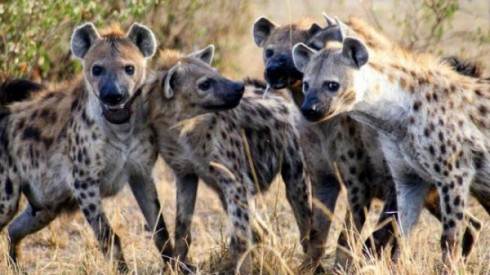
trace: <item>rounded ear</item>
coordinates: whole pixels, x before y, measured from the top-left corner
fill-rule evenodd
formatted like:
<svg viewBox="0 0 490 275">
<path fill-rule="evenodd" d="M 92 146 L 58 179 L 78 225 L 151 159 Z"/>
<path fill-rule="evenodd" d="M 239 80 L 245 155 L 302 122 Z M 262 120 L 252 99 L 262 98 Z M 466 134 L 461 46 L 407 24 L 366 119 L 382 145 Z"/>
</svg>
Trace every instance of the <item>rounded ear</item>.
<svg viewBox="0 0 490 275">
<path fill-rule="evenodd" d="M 312 36 L 316 34 L 317 33 L 322 30 L 322 27 L 319 25 L 315 23 L 313 23 L 309 29 L 308 32 L 310 36 Z"/>
<path fill-rule="evenodd" d="M 327 26 L 328 27 L 334 26 L 336 24 L 334 19 L 333 19 L 330 17 L 324 12 L 323 14 L 322 12 L 322 14 L 325 19 Z"/>
<path fill-rule="evenodd" d="M 353 61 L 357 68 L 360 68 L 367 63 L 369 59 L 369 55 L 368 50 L 364 43 L 357 39 L 349 37 L 345 38 L 345 39 L 343 43 L 343 47 L 342 52 L 343 56 Z"/>
<path fill-rule="evenodd" d="M 213 44 L 209 45 L 205 48 L 201 50 L 195 52 L 188 55 L 187 57 L 191 58 L 195 58 L 199 59 L 208 64 L 211 65 L 214 55 L 215 48 Z"/>
<path fill-rule="evenodd" d="M 309 62 L 311 58 L 317 51 L 314 50 L 302 43 L 297 43 L 293 48 L 293 61 L 295 66 L 300 72 L 304 73 Z"/>
<path fill-rule="evenodd" d="M 71 49 L 72 53 L 78 58 L 83 59 L 85 55 L 93 44 L 97 41 L 100 37 L 95 27 L 92 23 L 87 23 L 76 28 L 71 38 L 71 43 L 70 41 Z"/>
<path fill-rule="evenodd" d="M 272 32 L 277 26 L 276 24 L 265 17 L 261 17 L 256 20 L 256 21 L 253 26 L 253 36 L 255 44 L 259 47 L 263 47 L 265 42 Z"/>
<path fill-rule="evenodd" d="M 169 99 L 173 97 L 175 93 L 174 94 L 174 90 L 171 84 L 172 77 L 174 77 L 180 68 L 181 64 L 181 62 L 179 62 L 171 68 L 167 73 L 164 78 L 163 83 L 164 94 L 165 98 Z"/>
<path fill-rule="evenodd" d="M 154 35 L 152 31 L 143 25 L 136 23 L 134 23 L 126 35 L 138 48 L 145 58 L 150 57 L 154 55 L 157 47 L 157 43 Z"/>
</svg>

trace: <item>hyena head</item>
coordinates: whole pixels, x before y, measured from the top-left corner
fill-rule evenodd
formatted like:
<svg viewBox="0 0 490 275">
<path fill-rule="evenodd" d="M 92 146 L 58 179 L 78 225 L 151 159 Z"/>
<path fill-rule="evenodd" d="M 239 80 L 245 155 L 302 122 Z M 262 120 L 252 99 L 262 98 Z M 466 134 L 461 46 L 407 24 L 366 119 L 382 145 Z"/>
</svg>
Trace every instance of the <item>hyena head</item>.
<svg viewBox="0 0 490 275">
<path fill-rule="evenodd" d="M 317 122 L 328 119 L 341 113 L 351 111 L 356 102 L 356 80 L 360 71 L 361 67 L 367 64 L 369 57 L 367 47 L 358 39 L 347 37 L 341 43 L 335 42 L 327 44 L 326 48 L 320 51 L 313 50 L 304 44 L 299 44 L 294 47 L 293 52 L 294 61 L 297 68 L 304 73 L 303 86 L 303 91 L 305 95 L 305 99 L 301 107 L 301 111 L 308 120 Z"/>
<path fill-rule="evenodd" d="M 303 74 L 294 67 L 292 56 L 292 47 L 298 43 L 304 43 L 313 35 L 322 29 L 317 23 L 310 24 L 306 23 L 300 24 L 293 24 L 282 26 L 277 25 L 265 17 L 261 17 L 253 24 L 253 37 L 257 46 L 263 48 L 263 60 L 265 65 L 264 76 L 269 85 L 275 89 L 280 89 L 293 86 L 301 81 Z M 303 27 L 303 24 L 309 25 L 307 28 Z"/>
<path fill-rule="evenodd" d="M 185 119 L 211 112 L 230 109 L 238 106 L 244 93 L 244 84 L 240 82 L 235 82 L 221 76 L 215 68 L 211 67 L 211 63 L 214 55 L 214 46 L 212 45 L 186 56 L 176 51 L 168 50 L 162 52 L 158 65 L 155 80 L 149 84 L 149 88 L 152 93 L 158 94 L 162 99 L 173 107 L 173 109 L 180 113 L 180 118 Z"/>
<path fill-rule="evenodd" d="M 87 23 L 77 28 L 74 32 L 71 39 L 71 50 L 76 57 L 82 60 L 86 85 L 87 89 L 98 98 L 104 118 L 111 123 L 120 124 L 128 122 L 132 113 L 131 106 L 134 99 L 140 92 L 138 91 L 145 82 L 147 59 L 154 55 L 156 48 L 156 41 L 153 32 L 141 24 L 133 24 L 129 31 L 125 34 L 118 27 L 113 27 L 99 35 L 96 29 L 92 23 Z"/>
</svg>

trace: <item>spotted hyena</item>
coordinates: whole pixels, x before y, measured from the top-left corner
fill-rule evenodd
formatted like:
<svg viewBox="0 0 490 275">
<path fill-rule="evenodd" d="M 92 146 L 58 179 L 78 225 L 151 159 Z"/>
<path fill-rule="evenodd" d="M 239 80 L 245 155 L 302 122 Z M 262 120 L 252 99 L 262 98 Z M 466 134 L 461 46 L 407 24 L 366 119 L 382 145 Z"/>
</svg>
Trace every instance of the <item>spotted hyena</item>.
<svg viewBox="0 0 490 275">
<path fill-rule="evenodd" d="M 316 24 L 306 28 L 301 24 L 279 26 L 264 17 L 257 20 L 253 28 L 254 40 L 258 46 L 264 48 L 265 77 L 272 88 L 281 88 L 288 87 L 293 95 L 297 108 L 301 106 L 303 115 L 300 127 L 302 136 L 302 144 L 305 154 L 308 167 L 311 173 L 313 196 L 323 207 L 314 207 L 314 225 L 312 229 L 312 238 L 315 242 L 314 265 L 318 263 L 323 254 L 332 218 L 325 213 L 324 206 L 333 213 L 339 193 L 340 186 L 335 177 L 335 164 L 339 171 L 341 179 L 347 188 L 349 205 L 352 211 L 347 213 L 345 219 L 347 226 L 339 237 L 336 262 L 344 266 L 350 257 L 344 252 L 348 250 L 347 233 L 354 227 L 360 231 L 365 221 L 365 213 L 364 208 L 369 208 L 371 202 L 374 197 L 382 198 L 388 197 L 380 222 L 390 218 L 396 207 L 396 200 L 389 200 L 394 197 L 394 185 L 385 183 L 391 181 L 390 173 L 387 169 L 379 146 L 373 137 L 376 133 L 347 116 L 339 116 L 334 120 L 321 124 L 311 123 L 307 120 L 314 120 L 315 112 L 309 111 L 308 106 L 303 104 L 304 98 L 302 91 L 303 81 L 303 73 L 294 67 L 292 52 L 292 48 L 295 43 L 306 42 L 322 33 L 323 29 Z M 380 239 L 383 245 L 389 241 L 392 229 L 387 227 L 375 235 L 376 239 Z M 353 219 L 349 218 L 352 213 Z"/>
<path fill-rule="evenodd" d="M 128 181 L 149 225 L 156 227 L 155 243 L 163 255 L 171 255 L 171 247 L 167 244 L 168 236 L 163 219 L 159 214 L 160 207 L 151 174 L 157 155 L 154 133 L 143 122 L 147 115 L 141 97 L 141 88 L 146 80 L 146 62 L 155 52 L 156 42 L 152 32 L 142 25 L 134 24 L 126 35 L 116 27 L 99 34 L 92 23 L 88 23 L 76 29 L 71 40 L 72 53 L 83 62 L 83 76 L 56 90 L 46 90 L 36 93 L 33 98 L 10 106 L 6 115 L 1 119 L 0 134 L 1 138 L 0 179 L 1 200 L 0 207 L 0 228 L 6 226 L 16 213 L 21 192 L 28 198 L 27 209 L 8 226 L 11 260 L 16 263 L 19 244 L 24 237 L 42 229 L 60 214 L 80 209 L 96 235 L 102 251 L 106 254 L 112 252 L 113 259 L 117 261 L 120 270 L 127 270 L 119 238 L 111 229 L 101 203 L 102 198 L 115 195 Z"/>
<path fill-rule="evenodd" d="M 276 175 L 281 174 L 285 182 L 287 198 L 291 205 L 300 230 L 301 241 L 306 251 L 312 216 L 310 192 L 307 183 L 302 151 L 299 145 L 299 135 L 294 125 L 296 116 L 294 108 L 280 97 L 262 98 L 242 98 L 244 93 L 253 93 L 254 87 L 231 81 L 222 77 L 210 64 L 213 56 L 214 48 L 210 47 L 188 56 L 170 50 L 162 53 L 155 79 L 148 85 L 149 119 L 157 134 L 159 152 L 175 173 L 177 180 L 177 210 L 176 235 L 174 255 L 185 261 L 191 239 L 190 224 L 194 209 L 198 179 L 202 179 L 217 192 L 233 228 L 231 236 L 230 248 L 233 254 L 235 266 L 243 255 L 245 260 L 239 269 L 243 275 L 252 272 L 252 257 L 247 251 L 251 244 L 251 223 L 255 221 L 253 196 L 258 193 L 265 192 Z"/>
<path fill-rule="evenodd" d="M 324 129 L 319 138 L 305 140 L 309 144 L 321 138 L 327 146 L 338 147 L 327 152 L 328 161 L 337 163 L 348 192 L 348 198 L 356 228 L 360 231 L 365 218 L 364 211 L 360 211 L 356 204 L 360 204 L 368 208 L 373 198 L 377 197 L 385 200 L 385 205 L 380 220 L 380 224 L 390 218 L 396 220 L 396 199 L 393 181 L 380 145 L 377 141 L 377 132 L 345 116 L 342 123 L 337 122 L 342 118 L 337 118 L 322 125 L 305 123 L 305 127 Z M 298 32 L 298 28 L 292 28 L 288 26 L 279 27 L 265 18 L 260 18 L 254 26 L 255 39 L 257 44 L 264 47 L 264 61 L 267 67 L 281 67 L 277 60 L 278 56 L 292 55 L 292 42 L 303 42 L 313 47 L 322 49 L 327 41 L 339 41 L 341 37 L 337 23 L 325 14 L 327 27 L 321 29 L 311 26 L 307 32 L 303 31 L 303 35 L 285 35 L 289 32 Z M 388 50 L 395 45 L 381 33 L 362 20 L 351 18 L 344 27 L 352 34 L 366 39 L 372 48 Z M 308 120 L 315 120 L 315 111 L 310 108 L 314 102 L 302 101 L 303 92 L 297 88 L 303 86 L 302 80 L 296 79 L 290 87 L 292 93 L 301 94 L 294 97 L 298 106 L 302 106 L 303 113 Z M 372 234 L 377 252 L 391 240 L 394 232 L 393 223 L 388 223 Z M 432 188 L 427 197 L 425 203 L 426 208 L 435 216 L 440 218 L 440 210 L 436 194 L 436 189 Z M 469 62 L 464 63 L 453 57 L 455 70 L 478 77 L 479 67 Z M 340 236 L 336 262 L 343 265 L 351 258 L 347 255 L 342 252 L 347 245 L 344 232 Z M 328 232 L 329 223 L 319 221 L 326 218 L 316 214 L 317 220 L 313 232 L 324 230 L 323 237 L 319 243 L 325 242 Z M 331 196 L 322 201 L 332 212 L 338 192 L 329 185 L 322 189 L 331 192 Z M 369 178 L 354 179 L 348 178 L 351 171 L 368 171 Z M 315 163 L 315 158 L 308 158 L 313 155 L 310 150 L 306 150 L 308 164 L 317 169 L 326 169 Z M 325 192 L 318 192 L 320 183 L 313 178 L 313 197 L 319 197 L 324 196 Z M 359 154 L 367 155 L 367 160 L 352 159 L 350 164 L 346 160 Z M 465 237 L 469 240 L 473 240 L 477 232 L 471 229 Z M 274 84 L 273 76 L 281 78 L 280 73 L 271 76 L 266 70 L 265 77 Z M 333 133 L 332 128 L 345 133 L 348 135 L 341 135 Z M 368 240 L 365 247 L 369 249 L 373 244 Z M 296 67 L 294 75 L 303 74 Z M 288 66 L 283 65 L 281 70 L 288 71 Z M 347 231 L 351 225 L 347 216 Z M 350 140 L 344 137 L 352 134 Z M 480 224 L 474 219 L 475 226 Z M 470 253 L 471 244 L 466 252 Z M 312 152 L 321 152 L 316 149 Z M 396 241 L 392 244 L 396 247 Z"/>
<path fill-rule="evenodd" d="M 305 96 L 318 102 L 319 117 L 323 120 L 345 113 L 378 131 L 383 151 L 395 181 L 401 230 L 402 234 L 408 235 L 418 219 L 424 199 L 431 186 L 435 186 L 438 192 L 443 228 L 441 246 L 445 263 L 457 262 L 461 254 L 470 249 L 474 240 L 464 233 L 464 223 L 469 219 L 469 229 L 480 226 L 465 210 L 469 193 L 473 194 L 486 210 L 490 212 L 488 181 L 489 145 L 485 138 L 488 134 L 488 109 L 490 84 L 488 80 L 467 77 L 454 72 L 450 66 L 427 54 L 414 54 L 396 46 L 388 51 L 369 48 L 359 39 L 344 36 L 340 28 L 341 42 L 328 43 L 324 50 L 316 52 L 305 45 L 296 45 L 294 51 L 295 63 L 305 75 L 303 80 L 309 84 Z"/>
</svg>

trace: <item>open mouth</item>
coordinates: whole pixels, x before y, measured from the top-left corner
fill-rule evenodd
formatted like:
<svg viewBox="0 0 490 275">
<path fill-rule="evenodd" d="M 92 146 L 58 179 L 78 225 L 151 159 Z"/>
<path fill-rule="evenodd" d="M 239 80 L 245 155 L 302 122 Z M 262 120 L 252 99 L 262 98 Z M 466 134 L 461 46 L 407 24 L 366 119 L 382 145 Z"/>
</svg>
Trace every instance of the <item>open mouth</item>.
<svg viewBox="0 0 490 275">
<path fill-rule="evenodd" d="M 132 113 L 132 109 L 131 106 L 126 106 L 126 104 L 116 105 L 109 105 L 102 103 L 103 117 L 104 115 L 105 119 L 111 123 L 116 124 L 122 124 L 128 122 L 130 118 Z"/>
<path fill-rule="evenodd" d="M 130 120 L 133 110 L 132 104 L 137 97 L 141 94 L 141 89 L 138 89 L 136 93 L 127 101 L 121 104 L 115 105 L 106 104 L 101 102 L 102 108 L 102 114 L 106 120 L 113 124 L 121 124 L 126 123 Z"/>
</svg>

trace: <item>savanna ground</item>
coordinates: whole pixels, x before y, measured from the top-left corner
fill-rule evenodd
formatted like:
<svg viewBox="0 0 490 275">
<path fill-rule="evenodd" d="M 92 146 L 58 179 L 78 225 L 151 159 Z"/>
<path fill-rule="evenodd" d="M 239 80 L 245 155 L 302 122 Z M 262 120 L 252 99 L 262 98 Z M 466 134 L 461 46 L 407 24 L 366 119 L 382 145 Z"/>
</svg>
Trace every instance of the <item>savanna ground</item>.
<svg viewBox="0 0 490 275">
<path fill-rule="evenodd" d="M 311 17 L 323 25 L 321 11 L 342 19 L 350 15 L 363 18 L 380 28 L 395 40 L 416 51 L 430 51 L 438 55 L 457 55 L 489 65 L 490 49 L 490 2 L 486 0 L 459 1 L 429 0 L 403 1 L 399 0 L 287 1 L 276 0 L 262 1 L 190 1 L 123 1 L 109 1 L 104 4 L 96 4 L 92 1 L 66 2 L 28 1 L 0 2 L 0 23 L 1 45 L 0 67 L 4 74 L 41 80 L 47 82 L 68 79 L 80 70 L 79 64 L 71 60 L 68 48 L 68 39 L 74 26 L 83 21 L 96 21 L 100 27 L 108 20 L 125 22 L 125 27 L 135 20 L 150 25 L 157 34 L 161 47 L 176 47 L 188 51 L 215 42 L 218 51 L 216 64 L 224 74 L 236 78 L 247 76 L 261 76 L 262 68 L 261 51 L 253 43 L 250 30 L 255 18 L 264 15 L 283 25 L 303 17 Z M 47 228 L 29 237 L 23 242 L 21 262 L 27 274 L 115 274 L 114 266 L 105 260 L 99 251 L 93 234 L 80 213 L 73 216 L 59 218 Z M 282 183 L 278 179 L 266 196 L 258 197 L 257 211 L 267 222 L 272 233 L 261 246 L 255 249 L 256 272 L 263 274 L 294 274 L 302 259 L 297 230 L 290 208 L 286 201 Z M 391 263 L 386 256 L 377 260 L 362 258 L 359 247 L 353 249 L 355 260 L 353 274 L 440 274 L 443 269 L 440 258 L 439 238 L 441 231 L 441 224 L 425 211 L 410 238 L 404 241 L 404 250 L 396 264 Z M 197 274 L 231 274 L 227 251 L 227 219 L 215 194 L 203 184 L 200 184 L 192 231 L 193 241 L 189 256 L 198 267 Z M 121 237 L 126 258 L 135 274 L 157 274 L 161 272 L 162 263 L 131 192 L 126 188 L 119 195 L 103 202 L 113 227 Z M 460 266 L 460 274 L 490 274 L 490 217 L 472 200 L 468 210 L 483 221 L 483 227 L 475 251 L 464 265 Z M 172 173 L 160 160 L 154 171 L 163 213 L 173 235 L 175 211 L 175 185 Z M 331 273 L 337 238 L 341 228 L 346 207 L 345 191 L 338 201 L 327 249 L 323 264 Z M 374 228 L 382 203 L 377 202 L 372 205 L 362 236 L 366 237 Z M 13 274 L 7 267 L 7 243 L 4 231 L 0 238 L 0 274 Z M 166 271 L 172 275 L 174 269 L 170 268 Z"/>
</svg>

